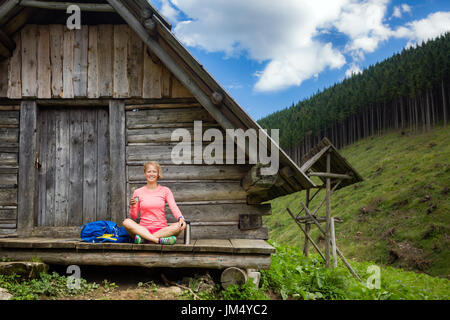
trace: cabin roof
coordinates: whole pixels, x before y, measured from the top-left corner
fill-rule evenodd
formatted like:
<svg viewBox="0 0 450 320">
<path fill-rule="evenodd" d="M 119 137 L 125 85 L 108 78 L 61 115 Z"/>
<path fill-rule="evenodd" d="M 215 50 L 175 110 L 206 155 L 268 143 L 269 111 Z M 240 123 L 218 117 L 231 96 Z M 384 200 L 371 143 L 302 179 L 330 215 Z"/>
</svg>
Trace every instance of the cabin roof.
<svg viewBox="0 0 450 320">
<path fill-rule="evenodd" d="M 87 18 L 82 20 L 83 24 L 97 24 L 107 20 L 111 23 L 127 23 L 141 38 L 150 50 L 192 93 L 197 100 L 216 120 L 225 129 L 254 129 L 258 131 L 262 128 L 250 116 L 196 59 L 192 55 L 175 36 L 171 31 L 172 25 L 146 0 L 119 0 L 93 1 L 77 0 L 76 3 L 80 4 L 101 5 L 99 11 L 93 12 L 87 12 Z M 42 9 L 43 4 L 63 3 L 60 1 L 0 0 L 0 56 L 6 52 L 15 50 L 12 35 L 21 29 L 27 23 L 45 24 L 49 22 L 64 24 L 68 16 L 65 11 Z M 301 190 L 315 187 L 314 183 L 286 153 L 263 131 L 268 139 L 267 149 L 272 143 L 275 151 L 279 150 L 279 168 L 283 179 L 288 180 L 289 188 L 277 188 L 267 200 Z"/>
<path fill-rule="evenodd" d="M 356 183 L 362 182 L 363 178 L 339 152 L 333 144 L 327 138 L 323 138 L 322 141 L 309 151 L 302 159 L 301 170 L 308 175 L 316 173 L 323 173 L 327 172 L 327 153 L 330 154 L 330 173 L 348 176 L 351 178 L 342 179 L 342 180 L 336 190 Z M 326 178 L 322 176 L 318 177 L 325 184 Z"/>
</svg>

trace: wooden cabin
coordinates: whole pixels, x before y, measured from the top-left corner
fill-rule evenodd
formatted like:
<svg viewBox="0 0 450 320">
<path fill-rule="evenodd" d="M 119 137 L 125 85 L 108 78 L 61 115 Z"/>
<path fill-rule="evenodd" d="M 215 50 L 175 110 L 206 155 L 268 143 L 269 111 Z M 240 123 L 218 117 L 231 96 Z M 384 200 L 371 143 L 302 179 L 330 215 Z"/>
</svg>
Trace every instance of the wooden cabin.
<svg viewBox="0 0 450 320">
<path fill-rule="evenodd" d="M 267 244 L 268 230 L 262 223 L 262 216 L 271 213 L 270 205 L 262 203 L 273 198 L 313 187 L 313 183 L 269 136 L 265 147 L 279 153 L 279 171 L 268 180 L 258 182 L 259 167 L 249 163 L 211 165 L 203 163 L 175 165 L 170 158 L 175 144 L 171 139 L 172 130 L 182 128 L 192 132 L 195 121 L 202 121 L 203 128 L 230 129 L 260 129 L 259 125 L 232 98 L 172 34 L 170 25 L 147 0 L 77 1 L 81 11 L 81 29 L 69 30 L 66 25 L 69 15 L 61 1 L 34 1 L 0 0 L 0 236 L 0 256 L 21 259 L 39 256 L 44 262 L 70 264 L 103 264 L 161 266 L 268 268 L 273 248 Z M 120 244 L 88 244 L 77 241 L 80 226 L 94 220 L 111 220 L 120 224 L 127 217 L 129 199 L 135 189 L 145 184 L 142 165 L 149 160 L 159 161 L 163 167 L 163 178 L 159 183 L 170 188 L 184 216 L 192 223 L 192 244 L 183 246 L 181 233 L 179 245 L 171 246 Z M 167 207 L 168 222 L 174 221 Z"/>
</svg>

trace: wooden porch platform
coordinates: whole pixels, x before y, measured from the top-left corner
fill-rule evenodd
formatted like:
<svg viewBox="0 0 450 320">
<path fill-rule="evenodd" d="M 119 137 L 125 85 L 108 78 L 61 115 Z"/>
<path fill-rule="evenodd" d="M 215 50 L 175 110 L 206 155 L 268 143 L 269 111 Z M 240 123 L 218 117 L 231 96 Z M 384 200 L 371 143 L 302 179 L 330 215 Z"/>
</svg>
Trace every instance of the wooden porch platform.
<svg viewBox="0 0 450 320">
<path fill-rule="evenodd" d="M 72 265 L 129 266 L 183 268 L 203 268 L 224 269 L 230 267 L 235 267 L 245 269 L 270 269 L 271 255 L 276 249 L 263 240 L 241 239 L 231 239 L 227 240 L 211 239 L 193 240 L 191 244 L 161 245 L 154 244 L 108 243 L 102 243 L 96 244 L 83 242 L 78 239 L 30 238 L 0 238 L 0 258 L 7 258 L 13 260 L 29 260 L 36 259 L 49 264 Z"/>
</svg>

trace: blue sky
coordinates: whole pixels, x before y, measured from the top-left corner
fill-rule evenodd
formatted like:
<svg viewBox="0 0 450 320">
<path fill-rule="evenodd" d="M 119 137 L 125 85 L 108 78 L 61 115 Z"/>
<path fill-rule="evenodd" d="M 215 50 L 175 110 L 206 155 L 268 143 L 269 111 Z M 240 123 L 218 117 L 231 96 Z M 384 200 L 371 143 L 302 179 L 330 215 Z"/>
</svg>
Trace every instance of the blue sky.
<svg viewBox="0 0 450 320">
<path fill-rule="evenodd" d="M 405 47 L 437 36 L 450 29 L 450 0 L 403 1 L 391 0 L 284 0 L 150 0 L 173 25 L 173 32 L 197 59 L 243 108 L 256 120 L 296 103 L 342 80 L 353 72 L 358 72 L 399 52 Z"/>
</svg>

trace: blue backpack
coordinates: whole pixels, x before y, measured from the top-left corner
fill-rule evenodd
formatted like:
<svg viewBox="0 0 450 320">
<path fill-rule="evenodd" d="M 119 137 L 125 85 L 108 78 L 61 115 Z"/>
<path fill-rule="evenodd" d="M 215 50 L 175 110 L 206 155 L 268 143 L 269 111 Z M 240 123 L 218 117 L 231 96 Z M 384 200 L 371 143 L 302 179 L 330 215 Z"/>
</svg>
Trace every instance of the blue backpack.
<svg viewBox="0 0 450 320">
<path fill-rule="evenodd" d="M 120 227 L 115 223 L 111 221 L 98 220 L 100 221 L 91 222 L 83 226 L 80 234 L 82 241 L 93 243 L 101 243 L 105 242 L 120 243 L 128 243 L 133 241 L 126 231 L 124 227 Z"/>
</svg>

